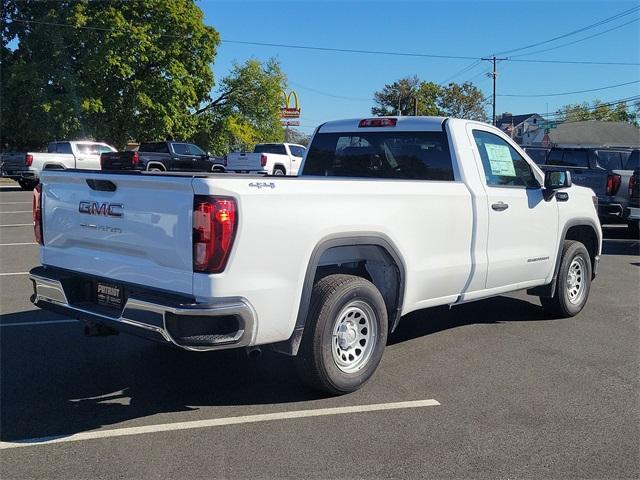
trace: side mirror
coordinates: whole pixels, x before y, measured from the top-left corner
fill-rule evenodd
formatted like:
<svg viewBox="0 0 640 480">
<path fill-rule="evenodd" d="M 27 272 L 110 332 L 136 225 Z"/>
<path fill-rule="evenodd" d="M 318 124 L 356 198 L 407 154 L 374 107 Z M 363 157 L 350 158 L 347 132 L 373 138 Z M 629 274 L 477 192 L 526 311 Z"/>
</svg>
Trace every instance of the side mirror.
<svg viewBox="0 0 640 480">
<path fill-rule="evenodd" d="M 564 171 L 547 171 L 545 175 L 544 184 L 544 188 L 548 190 L 556 190 L 571 187 L 572 183 L 571 177 L 571 173 L 566 170 Z"/>
</svg>

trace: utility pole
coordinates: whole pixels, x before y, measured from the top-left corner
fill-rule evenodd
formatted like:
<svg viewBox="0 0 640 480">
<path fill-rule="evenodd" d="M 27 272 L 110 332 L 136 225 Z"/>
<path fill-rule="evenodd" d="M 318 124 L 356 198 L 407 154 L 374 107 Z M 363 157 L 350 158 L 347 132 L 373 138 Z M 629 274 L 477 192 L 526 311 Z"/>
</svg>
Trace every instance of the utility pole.
<svg viewBox="0 0 640 480">
<path fill-rule="evenodd" d="M 492 106 L 492 123 L 495 127 L 496 123 L 496 80 L 497 76 L 496 63 L 498 61 L 505 60 L 508 58 L 497 58 L 494 54 L 494 56 L 487 58 L 480 59 L 486 61 L 491 61 L 493 66 L 492 70 L 493 71 L 487 74 L 492 77 L 493 81 Z"/>
<path fill-rule="evenodd" d="M 414 116 L 418 116 L 418 101 L 417 97 L 418 96 L 414 97 Z"/>
</svg>

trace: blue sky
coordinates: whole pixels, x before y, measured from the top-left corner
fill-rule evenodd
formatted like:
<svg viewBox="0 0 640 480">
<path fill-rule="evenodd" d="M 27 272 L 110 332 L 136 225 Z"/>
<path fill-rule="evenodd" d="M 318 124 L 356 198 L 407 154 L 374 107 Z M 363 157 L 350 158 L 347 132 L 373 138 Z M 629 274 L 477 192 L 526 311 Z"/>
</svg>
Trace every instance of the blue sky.
<svg viewBox="0 0 640 480">
<path fill-rule="evenodd" d="M 376 1 L 364 0 L 348 2 L 311 1 L 234 1 L 200 0 L 199 5 L 205 13 L 205 21 L 220 32 L 222 39 L 354 49 L 468 56 L 485 56 L 542 41 L 575 30 L 639 5 L 639 2 L 598 1 L 594 2 L 562 1 L 480 1 Z M 424 80 L 441 82 L 471 64 L 472 60 L 453 60 L 312 51 L 221 43 L 213 68 L 217 79 L 225 76 L 234 61 L 242 62 L 249 58 L 266 59 L 273 56 L 279 60 L 292 88 L 298 92 L 302 109 L 302 131 L 309 132 L 319 123 L 332 119 L 370 115 L 373 92 L 402 77 L 415 74 Z M 568 65 L 503 62 L 498 67 L 498 94 L 546 94 L 591 89 L 640 79 L 640 67 L 633 66 Z M 520 58 L 527 59 L 639 62 L 640 22 L 636 21 L 605 34 L 558 49 Z M 552 111 L 565 104 L 600 99 L 608 102 L 640 93 L 640 83 L 602 91 L 564 96 L 532 98 L 497 97 L 497 112 L 523 113 Z M 491 92 L 491 80 L 482 74 L 490 68 L 488 61 L 482 63 L 451 80 L 459 82 L 471 80 L 489 96 Z M 639 18 L 636 13 L 604 25 L 522 53 L 550 47 L 588 36 Z"/>
</svg>

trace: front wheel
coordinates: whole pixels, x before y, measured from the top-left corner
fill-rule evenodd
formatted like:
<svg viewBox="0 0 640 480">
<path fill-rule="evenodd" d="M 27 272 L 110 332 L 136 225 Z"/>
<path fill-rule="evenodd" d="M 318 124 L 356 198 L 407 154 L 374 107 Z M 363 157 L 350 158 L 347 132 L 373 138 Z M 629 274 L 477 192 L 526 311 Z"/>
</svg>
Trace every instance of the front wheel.
<svg viewBox="0 0 640 480">
<path fill-rule="evenodd" d="M 541 302 L 544 309 L 555 316 L 570 317 L 577 315 L 583 308 L 587 301 L 590 290 L 592 271 L 590 257 L 588 252 L 582 243 L 575 241 L 568 240 L 564 242 L 560 267 L 558 273 L 555 292 L 553 297 L 541 297 Z"/>
<path fill-rule="evenodd" d="M 385 303 L 378 289 L 370 282 L 364 278 L 350 275 L 337 274 L 325 277 L 318 281 L 313 289 L 305 330 L 298 354 L 295 358 L 297 369 L 303 381 L 312 388 L 336 395 L 352 392 L 360 388 L 374 373 L 381 359 L 387 340 L 388 321 Z"/>
</svg>

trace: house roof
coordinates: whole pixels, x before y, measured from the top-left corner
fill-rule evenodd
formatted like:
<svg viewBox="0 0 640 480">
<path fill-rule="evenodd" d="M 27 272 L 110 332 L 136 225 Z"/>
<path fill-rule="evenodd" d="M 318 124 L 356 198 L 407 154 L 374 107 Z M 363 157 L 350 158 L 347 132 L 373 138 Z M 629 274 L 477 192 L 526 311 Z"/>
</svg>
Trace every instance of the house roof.
<svg viewBox="0 0 640 480">
<path fill-rule="evenodd" d="M 549 137 L 552 144 L 559 145 L 605 146 L 632 147 L 640 147 L 640 128 L 628 123 L 622 122 L 609 122 L 590 120 L 589 121 L 571 122 L 566 122 L 558 125 L 556 129 L 551 129 L 549 133 Z"/>
<path fill-rule="evenodd" d="M 501 116 L 498 120 L 497 124 L 512 124 L 516 126 L 533 116 L 539 115 L 536 113 L 531 113 L 529 114 L 515 115 L 511 115 Z"/>
</svg>

